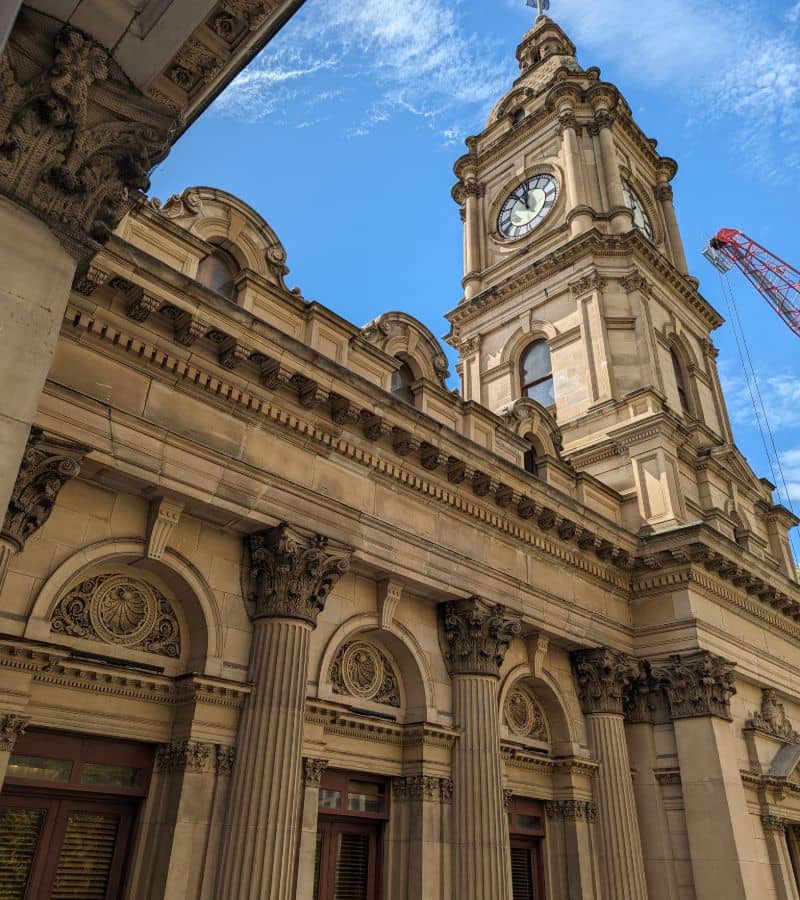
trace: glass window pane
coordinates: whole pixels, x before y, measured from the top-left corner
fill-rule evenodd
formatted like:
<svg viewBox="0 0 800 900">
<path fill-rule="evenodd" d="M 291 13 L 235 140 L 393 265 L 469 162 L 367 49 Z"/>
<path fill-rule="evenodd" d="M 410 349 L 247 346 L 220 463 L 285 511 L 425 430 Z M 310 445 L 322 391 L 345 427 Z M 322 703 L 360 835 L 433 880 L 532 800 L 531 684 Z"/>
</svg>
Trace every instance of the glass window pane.
<svg viewBox="0 0 800 900">
<path fill-rule="evenodd" d="M 24 779 L 37 779 L 58 782 L 68 782 L 72 771 L 72 761 L 24 755 L 12 754 L 9 760 L 6 777 Z"/>
<path fill-rule="evenodd" d="M 549 375 L 551 371 L 550 351 L 546 341 L 537 341 L 526 350 L 523 356 L 521 369 L 522 373 L 522 380 L 524 385 Z"/>
<path fill-rule="evenodd" d="M 542 821 L 540 817 L 531 815 L 519 814 L 517 817 L 517 823 L 519 827 L 527 829 L 542 829 Z"/>
<path fill-rule="evenodd" d="M 350 781 L 348 785 L 348 809 L 353 811 L 370 812 L 379 812 L 383 809 L 384 801 L 384 785 L 375 783 L 358 781 Z"/>
<path fill-rule="evenodd" d="M 550 378 L 528 388 L 527 392 L 527 396 L 535 400 L 545 407 L 552 406 L 555 402 L 553 379 Z"/>
<path fill-rule="evenodd" d="M 44 811 L 13 808 L 0 809 L 0 896 L 5 900 L 23 900 L 26 890 L 41 828 L 45 817 Z"/>
<path fill-rule="evenodd" d="M 341 792 L 337 790 L 327 789 L 321 789 L 319 792 L 319 808 L 337 808 L 341 806 Z"/>
<path fill-rule="evenodd" d="M 135 787 L 139 770 L 134 767 L 95 763 L 85 763 L 81 775 L 81 784 L 88 785 L 101 785 L 119 787 Z"/>
</svg>

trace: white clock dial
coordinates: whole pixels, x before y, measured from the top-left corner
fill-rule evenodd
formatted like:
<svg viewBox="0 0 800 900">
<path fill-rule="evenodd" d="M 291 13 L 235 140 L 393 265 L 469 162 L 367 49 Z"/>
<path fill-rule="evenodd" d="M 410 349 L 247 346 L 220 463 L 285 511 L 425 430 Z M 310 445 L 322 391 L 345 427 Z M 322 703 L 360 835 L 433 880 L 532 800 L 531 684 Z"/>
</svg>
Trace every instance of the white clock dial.
<svg viewBox="0 0 800 900">
<path fill-rule="evenodd" d="M 498 231 L 504 237 L 511 240 L 523 237 L 531 232 L 543 221 L 553 208 L 558 194 L 558 183 L 552 175 L 540 174 L 524 181 L 514 189 L 504 202 L 498 217 Z"/>
<path fill-rule="evenodd" d="M 634 225 L 650 240 L 653 240 L 654 234 L 652 224 L 643 202 L 633 188 L 628 183 L 623 181 L 623 194 L 626 204 L 633 214 Z"/>
</svg>

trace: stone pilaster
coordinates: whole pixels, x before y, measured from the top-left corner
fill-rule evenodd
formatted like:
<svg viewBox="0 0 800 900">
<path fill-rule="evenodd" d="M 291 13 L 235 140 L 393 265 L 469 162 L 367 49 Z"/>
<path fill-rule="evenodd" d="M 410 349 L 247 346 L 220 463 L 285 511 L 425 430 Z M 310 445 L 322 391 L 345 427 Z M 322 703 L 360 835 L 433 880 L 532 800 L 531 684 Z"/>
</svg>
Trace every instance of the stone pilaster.
<svg viewBox="0 0 800 900">
<path fill-rule="evenodd" d="M 602 846 L 601 863 L 604 885 L 603 896 L 620 900 L 646 900 L 647 894 L 643 857 L 624 727 L 623 702 L 638 671 L 637 662 L 622 652 L 601 648 L 574 652 L 573 666 L 581 708 L 586 718 L 587 735 L 593 755 L 600 763 L 596 778 L 597 816 Z"/>
<path fill-rule="evenodd" d="M 296 900 L 317 900 L 314 896 L 314 883 L 316 840 L 318 825 L 319 792 L 322 777 L 328 765 L 328 760 L 307 757 L 303 759 L 303 773 L 302 820 L 298 859 L 298 874 Z"/>
<path fill-rule="evenodd" d="M 0 787 L 1 789 L 5 779 L 9 759 L 17 739 L 26 731 L 29 721 L 15 714 L 10 713 L 0 715 Z"/>
<path fill-rule="evenodd" d="M 65 483 L 79 474 L 82 460 L 91 448 L 44 435 L 42 431 L 34 428 L 30 433 L 27 444 L 13 488 L 0 535 L 0 586 L 1 590 L 12 556 L 22 550 L 28 538 L 45 524 L 51 513 L 59 493 Z"/>
<path fill-rule="evenodd" d="M 769 813 L 765 813 L 760 816 L 770 863 L 772 869 L 773 881 L 777 900 L 797 900 L 800 896 L 794 874 L 787 835 L 787 821 L 779 815 Z"/>
<path fill-rule="evenodd" d="M 740 764 L 735 732 L 731 722 L 730 699 L 736 693 L 732 665 L 705 650 L 681 656 L 674 655 L 665 661 L 653 664 L 653 674 L 661 684 L 668 700 L 677 750 L 695 889 L 698 897 L 724 897 L 728 900 L 754 900 L 763 896 L 763 872 L 759 872 L 758 855 L 752 822 L 739 772 Z"/>
<path fill-rule="evenodd" d="M 498 685 L 499 672 L 511 639 L 521 631 L 519 617 L 502 607 L 474 597 L 444 605 L 442 612 L 442 641 L 444 658 L 453 681 L 453 720 L 462 733 L 453 752 L 454 874 L 453 895 L 463 900 L 511 900 L 508 830 L 503 805 L 499 736 Z"/>
<path fill-rule="evenodd" d="M 628 232 L 633 226 L 632 214 L 625 204 L 622 181 L 613 133 L 614 114 L 603 104 L 598 104 L 590 130 L 599 139 L 601 170 L 608 200 L 612 223 L 612 231 L 616 233 Z"/>
<path fill-rule="evenodd" d="M 0 358 L 0 382 L 15 386 L 4 395 L 0 420 L 0 510 L 7 505 L 53 355 L 77 266 L 80 273 L 149 183 L 146 173 L 167 154 L 175 127 L 175 114 L 133 88 L 107 50 L 76 29 L 66 26 L 54 36 L 29 9 L 23 8 L 0 60 L 0 273 L 0 323 L 4 349 Z"/>
<path fill-rule="evenodd" d="M 349 551 L 331 549 L 324 538 L 303 539 L 283 524 L 248 538 L 251 561 L 249 574 L 254 586 L 253 632 L 249 675 L 253 688 L 240 720 L 237 760 L 232 782 L 217 894 L 227 900 L 257 896 L 270 900 L 289 900 L 294 897 L 300 827 L 303 714 L 306 687 L 310 633 L 330 591 L 349 566 Z"/>
</svg>

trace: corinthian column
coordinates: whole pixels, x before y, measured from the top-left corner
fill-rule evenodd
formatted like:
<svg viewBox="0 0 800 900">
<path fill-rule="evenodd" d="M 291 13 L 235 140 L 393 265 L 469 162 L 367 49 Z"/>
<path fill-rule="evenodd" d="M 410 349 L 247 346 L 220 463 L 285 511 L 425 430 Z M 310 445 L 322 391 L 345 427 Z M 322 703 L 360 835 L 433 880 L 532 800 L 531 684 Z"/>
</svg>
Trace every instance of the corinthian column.
<svg viewBox="0 0 800 900">
<path fill-rule="evenodd" d="M 444 604 L 442 619 L 443 655 L 453 682 L 453 709 L 455 724 L 462 731 L 453 754 L 454 858 L 454 896 L 462 900 L 511 900 L 510 863 L 507 826 L 503 802 L 499 737 L 498 684 L 500 668 L 512 637 L 521 632 L 519 618 L 503 607 L 474 598 Z"/>
<path fill-rule="evenodd" d="M 636 662 L 624 653 L 603 648 L 579 651 L 573 654 L 573 666 L 581 708 L 586 718 L 588 739 L 593 755 L 601 763 L 597 775 L 597 816 L 602 844 L 601 868 L 604 884 L 603 896 L 617 900 L 647 900 L 645 873 L 624 724 L 623 699 L 638 670 Z"/>
<path fill-rule="evenodd" d="M 149 185 L 147 172 L 166 155 L 176 124 L 175 111 L 154 102 L 131 85 L 107 49 L 68 25 L 55 34 L 37 24 L 23 7 L 0 60 L 0 268 L 0 332 L 3 336 L 0 382 L 14 386 L 0 401 L 0 510 L 6 507 L 55 349 L 76 268 L 80 274 L 136 198 Z"/>
<path fill-rule="evenodd" d="M 255 587 L 250 673 L 253 690 L 243 711 L 239 727 L 237 763 L 233 774 L 217 894 L 223 900 L 290 900 L 294 895 L 300 826 L 303 719 L 310 634 L 329 593 L 349 564 L 349 550 L 332 550 L 321 536 L 306 541 L 282 525 L 249 537 L 252 577 Z"/>
</svg>

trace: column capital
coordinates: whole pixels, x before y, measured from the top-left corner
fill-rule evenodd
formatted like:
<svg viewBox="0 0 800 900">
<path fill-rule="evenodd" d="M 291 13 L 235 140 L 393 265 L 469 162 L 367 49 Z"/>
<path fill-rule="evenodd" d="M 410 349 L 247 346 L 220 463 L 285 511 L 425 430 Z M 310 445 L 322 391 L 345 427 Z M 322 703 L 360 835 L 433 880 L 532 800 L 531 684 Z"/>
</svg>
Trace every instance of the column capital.
<svg viewBox="0 0 800 900">
<path fill-rule="evenodd" d="M 572 662 L 581 709 L 585 715 L 600 713 L 624 714 L 623 704 L 629 689 L 638 673 L 638 661 L 623 652 L 606 648 L 595 648 L 572 652 Z"/>
<path fill-rule="evenodd" d="M 561 819 L 567 821 L 586 821 L 593 824 L 596 820 L 597 814 L 596 802 L 587 800 L 565 799 L 567 800 L 555 800 L 545 803 L 545 811 L 548 819 Z"/>
<path fill-rule="evenodd" d="M 499 671 L 512 638 L 521 633 L 520 615 L 512 612 L 500 604 L 492 604 L 478 597 L 444 603 L 441 609 L 443 654 L 450 676 L 466 674 L 499 676 Z"/>
<path fill-rule="evenodd" d="M 633 724 L 644 723 L 653 724 L 658 710 L 664 706 L 662 687 L 658 679 L 654 676 L 649 662 L 641 660 L 638 664 L 638 670 L 623 700 L 626 721 Z"/>
<path fill-rule="evenodd" d="M 778 815 L 772 814 L 761 814 L 761 820 L 762 826 L 765 832 L 776 832 L 783 833 L 786 831 L 788 823 L 786 819 Z"/>
<path fill-rule="evenodd" d="M 303 757 L 303 781 L 305 785 L 320 787 L 322 777 L 329 764 L 329 760 L 309 757 Z"/>
<path fill-rule="evenodd" d="M 79 474 L 82 461 L 89 451 L 89 447 L 47 436 L 39 429 L 33 428 L 30 433 L 0 534 L 0 538 L 13 546 L 17 552 L 21 550 L 30 536 L 45 524 L 53 509 L 59 492 L 65 483 Z"/>
<path fill-rule="evenodd" d="M 17 740 L 25 731 L 30 721 L 13 714 L 0 715 L 0 751 L 12 751 Z"/>
<path fill-rule="evenodd" d="M 732 717 L 730 707 L 730 699 L 736 692 L 734 681 L 734 664 L 727 661 L 707 651 L 703 650 L 685 656 L 673 655 L 667 660 L 652 665 L 654 675 L 662 685 L 668 699 L 671 717 L 675 719 L 708 716 L 715 716 L 730 721 Z"/>
<path fill-rule="evenodd" d="M 315 627 L 318 614 L 323 608 L 328 595 L 341 576 L 349 567 L 352 549 L 344 547 L 334 549 L 323 536 L 315 535 L 308 538 L 291 530 L 285 522 L 277 526 L 249 536 L 247 540 L 250 553 L 250 574 L 255 585 L 254 599 L 256 608 L 252 618 L 287 618 L 303 620 Z"/>
<path fill-rule="evenodd" d="M 162 772 L 169 772 L 178 770 L 200 772 L 205 771 L 209 762 L 213 759 L 216 766 L 216 745 L 205 742 L 188 740 L 158 745 L 155 764 L 156 770 Z"/>
<path fill-rule="evenodd" d="M 148 171 L 168 153 L 177 123 L 176 111 L 145 96 L 132 86 L 107 50 L 79 30 L 66 25 L 53 37 L 30 25 L 23 9 L 0 62 L 0 191 L 46 222 L 68 252 L 79 261 L 91 258 L 135 201 L 135 196 L 149 187 Z"/>
</svg>

